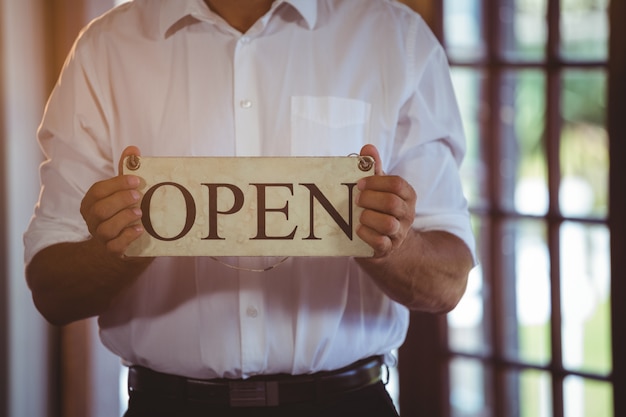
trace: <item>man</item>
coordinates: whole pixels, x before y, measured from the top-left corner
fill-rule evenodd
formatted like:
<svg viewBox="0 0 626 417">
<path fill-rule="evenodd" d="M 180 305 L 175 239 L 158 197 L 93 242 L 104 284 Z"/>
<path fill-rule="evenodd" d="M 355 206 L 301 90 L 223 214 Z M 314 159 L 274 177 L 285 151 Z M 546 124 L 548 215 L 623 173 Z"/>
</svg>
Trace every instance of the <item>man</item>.
<svg viewBox="0 0 626 417">
<path fill-rule="evenodd" d="M 25 235 L 27 276 L 36 306 L 49 321 L 59 325 L 98 315 L 102 342 L 130 366 L 128 416 L 187 415 L 396 415 L 380 380 L 380 358 L 391 364 L 391 351 L 402 343 L 408 326 L 408 308 L 441 314 L 453 308 L 462 296 L 473 261 L 473 242 L 457 169 L 464 154 L 464 139 L 444 53 L 422 20 L 405 6 L 386 0 L 136 0 L 115 9 L 89 25 L 76 42 L 48 104 L 38 136 L 47 159 L 41 168 L 42 192 L 31 224 Z M 359 181 L 358 205 L 364 208 L 357 234 L 375 250 L 373 258 L 292 258 L 263 274 L 249 270 L 276 265 L 275 258 L 231 258 L 219 260 L 201 257 L 126 258 L 124 249 L 142 234 L 139 177 L 117 174 L 117 164 L 125 155 L 176 156 L 344 156 L 359 151 L 376 159 L 376 175 Z"/>
</svg>

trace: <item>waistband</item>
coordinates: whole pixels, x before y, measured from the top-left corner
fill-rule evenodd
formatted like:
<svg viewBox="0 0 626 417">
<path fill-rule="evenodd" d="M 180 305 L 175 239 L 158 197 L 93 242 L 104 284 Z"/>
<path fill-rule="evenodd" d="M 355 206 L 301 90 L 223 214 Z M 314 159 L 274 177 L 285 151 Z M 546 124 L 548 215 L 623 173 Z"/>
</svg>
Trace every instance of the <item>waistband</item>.
<svg viewBox="0 0 626 417">
<path fill-rule="evenodd" d="M 277 375 L 257 376 L 246 379 L 193 379 L 157 372 L 141 366 L 133 366 L 129 367 L 128 388 L 131 395 L 135 392 L 164 398 L 197 402 L 213 405 L 237 407 L 262 407 L 327 400 L 347 392 L 357 390 L 375 384 L 381 380 L 382 357 L 374 356 L 357 362 L 339 370 L 292 376 L 284 374 Z"/>
</svg>

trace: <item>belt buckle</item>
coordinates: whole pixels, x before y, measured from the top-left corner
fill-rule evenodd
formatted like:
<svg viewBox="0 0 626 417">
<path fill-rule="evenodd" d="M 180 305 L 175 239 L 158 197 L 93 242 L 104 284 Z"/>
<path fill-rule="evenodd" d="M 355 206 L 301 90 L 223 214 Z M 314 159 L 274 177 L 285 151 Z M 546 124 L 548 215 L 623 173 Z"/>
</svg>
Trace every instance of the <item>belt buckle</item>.
<svg viewBox="0 0 626 417">
<path fill-rule="evenodd" d="M 278 397 L 278 382 L 274 381 L 229 381 L 229 399 L 231 407 L 258 407 L 275 406 L 279 404 Z"/>
</svg>

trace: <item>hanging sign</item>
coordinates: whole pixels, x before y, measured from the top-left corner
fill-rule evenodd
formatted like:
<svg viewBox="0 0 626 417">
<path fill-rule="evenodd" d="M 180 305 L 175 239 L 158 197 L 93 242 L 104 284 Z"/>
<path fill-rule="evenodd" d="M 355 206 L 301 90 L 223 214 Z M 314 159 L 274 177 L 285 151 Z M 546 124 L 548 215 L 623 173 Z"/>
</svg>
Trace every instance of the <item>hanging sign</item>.
<svg viewBox="0 0 626 417">
<path fill-rule="evenodd" d="M 124 160 L 123 173 L 136 175 L 142 178 L 140 190 L 143 194 L 140 204 L 143 214 L 141 220 L 146 232 L 127 249 L 126 256 L 373 256 L 373 249 L 357 236 L 356 231 L 362 209 L 355 204 L 358 191 L 356 184 L 360 178 L 374 174 L 373 158 L 360 156 L 336 157 L 147 157 L 129 156 Z"/>
</svg>

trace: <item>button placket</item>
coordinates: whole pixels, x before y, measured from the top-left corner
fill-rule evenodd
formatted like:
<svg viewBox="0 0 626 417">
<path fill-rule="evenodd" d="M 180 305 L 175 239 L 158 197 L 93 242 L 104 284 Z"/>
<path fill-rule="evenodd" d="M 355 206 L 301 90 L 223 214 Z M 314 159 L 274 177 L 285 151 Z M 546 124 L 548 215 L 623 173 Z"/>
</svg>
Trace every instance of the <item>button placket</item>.
<svg viewBox="0 0 626 417">
<path fill-rule="evenodd" d="M 240 292 L 239 293 L 239 307 L 241 339 L 241 348 L 242 368 L 244 373 L 255 372 L 262 368 L 267 354 L 265 347 L 266 343 L 263 303 L 263 296 L 258 278 L 257 273 L 251 272 L 239 271 Z"/>
<path fill-rule="evenodd" d="M 261 154 L 260 116 L 257 95 L 258 88 L 257 75 L 255 71 L 256 66 L 255 53 L 255 43 L 247 36 L 242 36 L 237 43 L 235 50 L 233 74 L 235 106 L 234 112 L 235 130 L 235 142 L 236 156 L 257 156 Z"/>
</svg>

